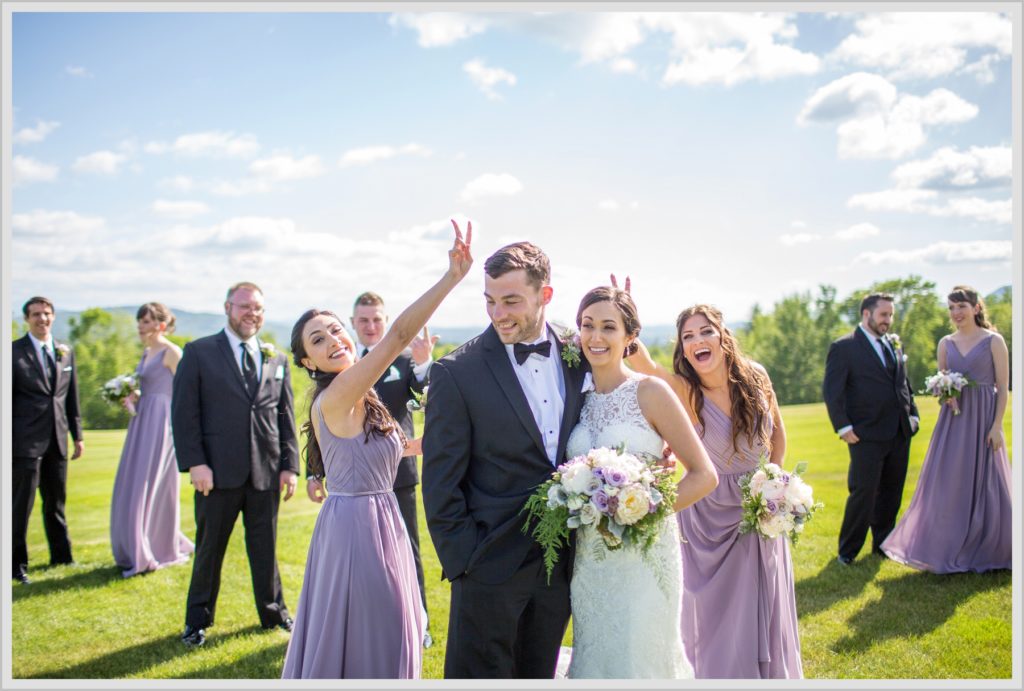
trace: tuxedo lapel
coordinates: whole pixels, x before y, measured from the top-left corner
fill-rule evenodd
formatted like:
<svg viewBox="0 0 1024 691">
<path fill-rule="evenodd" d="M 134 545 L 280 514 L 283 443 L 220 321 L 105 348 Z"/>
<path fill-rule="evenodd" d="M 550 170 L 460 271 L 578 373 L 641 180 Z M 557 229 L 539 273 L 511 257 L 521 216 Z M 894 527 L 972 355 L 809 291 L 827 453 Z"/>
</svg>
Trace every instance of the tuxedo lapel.
<svg viewBox="0 0 1024 691">
<path fill-rule="evenodd" d="M 564 457 L 569 436 L 577 421 L 581 404 L 582 395 L 581 391 L 583 374 L 582 373 L 582 360 L 572 367 L 561 357 L 561 351 L 565 344 L 556 332 L 555 338 L 557 343 L 558 353 L 552 353 L 552 357 L 557 357 L 562 369 L 565 392 L 565 398 L 559 438 L 557 464 L 561 464 Z"/>
<path fill-rule="evenodd" d="M 885 365 L 880 358 L 874 346 L 860 327 L 855 330 L 854 338 L 861 344 L 863 353 L 865 357 L 869 357 L 875 368 L 875 372 L 883 376 L 887 379 L 892 379 Z"/>
<path fill-rule="evenodd" d="M 226 359 L 229 369 L 234 375 L 229 375 L 236 383 L 245 399 L 249 399 L 249 395 L 243 378 L 237 362 L 234 357 L 230 343 L 225 333 L 222 330 L 217 337 L 218 348 Z"/>
<path fill-rule="evenodd" d="M 46 369 L 40 361 L 38 357 L 33 343 L 27 334 L 18 341 L 24 353 L 24 356 L 31 362 L 34 374 L 39 382 L 42 389 L 47 393 L 52 393 L 52 389 L 49 381 L 49 377 L 44 374 Z"/>
<path fill-rule="evenodd" d="M 56 356 L 58 351 L 57 348 L 57 343 L 55 339 L 53 342 L 54 354 L 54 366 L 55 370 L 53 391 L 55 393 L 61 390 L 61 382 L 64 377 L 63 369 L 64 365 L 64 360 L 62 359 L 58 360 Z"/>
<path fill-rule="evenodd" d="M 263 394 L 265 387 L 269 386 L 269 382 L 273 377 L 275 369 L 274 364 L 276 360 L 276 356 L 272 358 L 268 358 L 264 357 L 261 350 L 260 355 L 261 363 L 261 375 L 257 390 L 256 399 L 260 398 Z"/>
<path fill-rule="evenodd" d="M 531 438 L 546 457 L 547 453 L 538 427 L 528 402 L 504 347 L 492 326 L 489 326 L 484 335 L 484 341 L 485 361 L 498 383 L 500 390 L 509 402 L 517 417 L 530 434 Z"/>
</svg>

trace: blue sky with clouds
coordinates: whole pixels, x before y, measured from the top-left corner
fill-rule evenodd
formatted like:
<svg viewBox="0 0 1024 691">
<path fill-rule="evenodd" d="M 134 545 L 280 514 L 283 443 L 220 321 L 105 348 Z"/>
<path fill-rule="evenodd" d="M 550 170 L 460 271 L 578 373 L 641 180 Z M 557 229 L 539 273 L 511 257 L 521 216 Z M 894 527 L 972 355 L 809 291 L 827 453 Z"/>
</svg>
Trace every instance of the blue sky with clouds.
<svg viewBox="0 0 1024 691">
<path fill-rule="evenodd" d="M 41 292 L 66 309 L 160 301 L 184 309 L 217 312 L 227 284 L 250 279 L 264 287 L 270 319 L 287 321 L 311 305 L 347 311 L 356 294 L 369 288 L 383 294 L 395 314 L 441 274 L 450 240 L 449 217 L 474 220 L 477 268 L 434 316 L 437 326 L 485 324 L 482 260 L 506 242 L 529 238 L 547 251 L 554 266 L 552 315 L 569 322 L 583 293 L 614 273 L 631 274 L 643 321 L 667 324 L 688 303 L 713 302 L 734 322 L 790 293 L 835 284 L 841 295 L 877 280 L 919 274 L 945 288 L 965 281 L 986 292 L 1012 282 L 1011 163 L 1011 20 L 997 13 L 653 13 L 591 12 L 479 13 L 14 13 L 12 52 L 12 186 L 10 278 L 12 305 Z"/>
</svg>

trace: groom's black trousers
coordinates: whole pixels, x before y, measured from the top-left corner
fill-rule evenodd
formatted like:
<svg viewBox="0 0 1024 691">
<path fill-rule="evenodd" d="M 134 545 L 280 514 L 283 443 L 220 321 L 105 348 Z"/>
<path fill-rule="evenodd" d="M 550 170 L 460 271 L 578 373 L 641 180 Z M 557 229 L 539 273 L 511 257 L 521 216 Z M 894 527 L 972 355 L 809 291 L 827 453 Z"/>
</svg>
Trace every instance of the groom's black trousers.
<svg viewBox="0 0 1024 691">
<path fill-rule="evenodd" d="M 548 586 L 546 572 L 538 550 L 533 550 L 531 558 L 503 583 L 487 584 L 474 579 L 471 574 L 464 574 L 451 583 L 451 604 L 444 672 L 445 678 L 553 678 L 562 639 L 566 630 L 570 613 L 568 556 L 564 553 L 556 564 Z"/>
<path fill-rule="evenodd" d="M 849 446 L 850 462 L 848 473 L 848 497 L 839 537 L 838 555 L 853 560 L 860 551 L 870 528 L 872 535 L 872 551 L 879 551 L 882 543 L 894 528 L 901 501 L 908 468 L 910 438 L 900 432 L 892 440 L 881 442 L 863 440 Z"/>
</svg>

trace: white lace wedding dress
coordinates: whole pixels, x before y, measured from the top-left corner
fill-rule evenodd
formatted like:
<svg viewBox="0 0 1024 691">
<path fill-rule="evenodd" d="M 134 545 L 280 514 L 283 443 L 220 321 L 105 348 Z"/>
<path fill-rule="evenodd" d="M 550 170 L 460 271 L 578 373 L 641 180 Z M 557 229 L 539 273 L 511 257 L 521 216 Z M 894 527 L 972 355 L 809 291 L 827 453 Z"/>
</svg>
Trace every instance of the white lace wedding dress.
<svg viewBox="0 0 1024 691">
<path fill-rule="evenodd" d="M 609 551 L 599 534 L 590 526 L 583 526 L 576 531 L 576 552 L 571 587 L 573 627 L 573 646 L 568 672 L 569 678 L 693 678 L 693 670 L 685 655 L 680 630 L 682 567 L 678 524 L 673 516 L 664 520 L 659 539 L 646 554 L 631 545 Z M 637 387 L 643 375 L 633 376 L 608 394 L 588 393 L 577 425 L 569 438 L 567 452 L 570 458 L 601 446 L 613 448 L 624 442 L 628 452 L 662 456 L 663 440 L 644 418 L 637 399 Z"/>
</svg>

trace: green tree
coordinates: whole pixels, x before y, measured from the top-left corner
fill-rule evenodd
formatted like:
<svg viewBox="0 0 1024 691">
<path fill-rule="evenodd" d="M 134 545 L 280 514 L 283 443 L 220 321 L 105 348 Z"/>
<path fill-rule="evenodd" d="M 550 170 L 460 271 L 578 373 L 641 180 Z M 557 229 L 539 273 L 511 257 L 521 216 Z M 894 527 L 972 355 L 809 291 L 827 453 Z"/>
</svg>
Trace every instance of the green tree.
<svg viewBox="0 0 1024 691">
<path fill-rule="evenodd" d="M 101 388 L 108 379 L 118 375 L 134 371 L 141 354 L 141 346 L 138 339 L 133 319 L 128 314 L 112 314 L 100 308 L 89 308 L 70 320 L 70 340 L 75 348 L 81 409 L 84 427 L 94 429 L 124 428 L 131 416 L 123 408 L 110 404 L 102 397 Z"/>
<path fill-rule="evenodd" d="M 771 313 L 762 313 L 759 308 L 753 312 L 750 326 L 738 336 L 742 347 L 750 357 L 761 364 L 768 372 L 780 403 L 789 404 L 820 401 L 820 392 L 824 369 L 824 355 L 822 349 L 822 339 L 816 323 L 816 311 L 809 292 L 789 296 L 776 303 Z"/>
<path fill-rule="evenodd" d="M 1004 339 L 1009 351 L 1011 375 L 1010 381 L 1012 389 L 1012 352 L 1012 295 L 1010 291 L 1003 291 L 1002 294 L 994 294 L 985 298 L 986 308 L 990 323 L 997 329 Z"/>
</svg>

